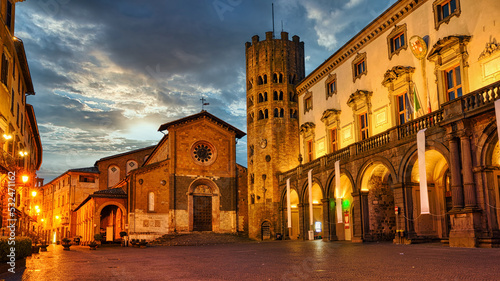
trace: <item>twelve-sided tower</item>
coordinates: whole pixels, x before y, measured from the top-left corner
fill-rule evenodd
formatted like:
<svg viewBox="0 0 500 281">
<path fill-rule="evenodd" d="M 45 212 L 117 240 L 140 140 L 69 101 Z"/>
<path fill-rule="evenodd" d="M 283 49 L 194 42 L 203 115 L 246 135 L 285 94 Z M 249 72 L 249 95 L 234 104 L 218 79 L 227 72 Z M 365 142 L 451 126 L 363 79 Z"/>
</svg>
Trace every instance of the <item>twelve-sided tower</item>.
<svg viewBox="0 0 500 281">
<path fill-rule="evenodd" d="M 259 41 L 259 35 L 252 36 L 252 42 L 246 42 L 247 114 L 248 173 L 249 213 L 249 237 L 256 239 L 267 239 L 273 237 L 276 232 L 282 232 L 277 229 L 279 217 L 278 211 L 281 193 L 278 184 L 277 173 L 286 171 L 298 165 L 299 149 L 298 110 L 298 99 L 294 86 L 305 77 L 304 60 L 304 43 L 300 41 L 299 36 L 293 36 L 292 41 L 288 40 L 288 33 L 281 31 L 281 39 L 273 39 L 273 32 L 267 32 L 265 41 Z"/>
</svg>

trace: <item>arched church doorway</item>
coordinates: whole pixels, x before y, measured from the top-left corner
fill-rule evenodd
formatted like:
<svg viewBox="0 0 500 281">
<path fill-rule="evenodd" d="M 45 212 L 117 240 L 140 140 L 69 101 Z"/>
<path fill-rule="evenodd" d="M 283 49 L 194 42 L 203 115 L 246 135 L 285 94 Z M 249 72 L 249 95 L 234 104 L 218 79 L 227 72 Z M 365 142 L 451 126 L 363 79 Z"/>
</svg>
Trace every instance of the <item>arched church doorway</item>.
<svg viewBox="0 0 500 281">
<path fill-rule="evenodd" d="M 123 215 L 123 211 L 118 206 L 114 205 L 107 205 L 101 210 L 100 215 L 100 233 L 103 237 L 104 241 L 112 243 L 113 242 L 121 239 L 119 234 L 124 228 Z"/>
<path fill-rule="evenodd" d="M 193 193 L 193 231 L 212 231 L 212 192 L 209 186 L 205 185 L 198 185 L 195 189 Z"/>
<path fill-rule="evenodd" d="M 271 239 L 271 226 L 270 222 L 266 221 L 264 221 L 261 226 L 261 236 L 262 240 L 267 240 Z"/>
</svg>

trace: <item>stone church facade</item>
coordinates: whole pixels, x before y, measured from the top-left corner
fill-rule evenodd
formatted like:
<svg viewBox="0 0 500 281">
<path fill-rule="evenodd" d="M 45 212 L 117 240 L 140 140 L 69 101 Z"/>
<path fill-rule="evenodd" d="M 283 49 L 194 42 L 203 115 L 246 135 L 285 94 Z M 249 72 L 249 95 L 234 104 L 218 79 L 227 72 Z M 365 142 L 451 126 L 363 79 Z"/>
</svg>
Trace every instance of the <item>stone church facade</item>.
<svg viewBox="0 0 500 281">
<path fill-rule="evenodd" d="M 250 235 L 256 239 L 273 238 L 279 233 L 290 239 L 309 239 L 309 233 L 324 241 L 343 240 L 356 242 L 391 240 L 397 243 L 416 243 L 430 241 L 440 241 L 451 246 L 478 247 L 498 247 L 500 243 L 500 153 L 494 104 L 500 93 L 500 48 L 496 18 L 500 10 L 500 2 L 492 0 L 477 1 L 451 0 L 400 0 L 373 21 L 294 87 L 298 97 L 296 102 L 297 114 L 255 119 L 254 114 L 274 101 L 261 99 L 260 105 L 248 97 L 266 91 L 265 87 L 279 87 L 281 82 L 274 80 L 254 86 L 251 81 L 265 75 L 273 77 L 273 67 L 267 69 L 268 61 L 294 61 L 293 52 L 275 52 L 271 49 L 255 62 L 248 51 L 259 39 L 247 44 L 247 91 L 249 160 L 249 213 L 262 202 L 268 210 L 250 218 Z M 268 136 L 266 145 L 273 147 L 263 160 L 256 152 L 263 128 L 278 121 L 294 122 L 297 117 L 296 139 L 291 131 L 286 140 Z M 425 169 L 430 212 L 426 215 L 421 212 L 420 181 L 416 135 L 425 128 Z M 285 171 L 271 160 L 288 155 L 286 151 L 292 151 L 289 164 L 298 163 Z M 273 197 L 262 198 L 263 186 L 271 186 Z M 264 42 L 271 45 L 275 40 L 271 33 Z M 289 203 L 287 203 L 287 180 L 290 184 Z M 268 180 L 278 184 L 269 185 L 262 182 Z M 284 147 L 282 154 L 275 147 Z"/>
<path fill-rule="evenodd" d="M 128 230 L 130 239 L 143 239 L 150 240 L 162 235 L 176 232 L 209 231 L 220 233 L 246 233 L 248 228 L 248 219 L 246 213 L 246 168 L 236 164 L 236 143 L 245 133 L 205 111 L 160 126 L 159 131 L 168 131 L 142 166 L 130 173 L 127 185 L 128 203 Z"/>
</svg>

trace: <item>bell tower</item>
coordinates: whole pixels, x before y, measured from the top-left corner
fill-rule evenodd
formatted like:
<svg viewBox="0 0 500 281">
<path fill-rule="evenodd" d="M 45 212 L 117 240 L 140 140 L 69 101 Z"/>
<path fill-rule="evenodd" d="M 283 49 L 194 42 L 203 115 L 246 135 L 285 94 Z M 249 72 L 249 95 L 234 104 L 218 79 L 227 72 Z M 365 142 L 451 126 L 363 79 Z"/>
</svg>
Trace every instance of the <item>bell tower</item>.
<svg viewBox="0 0 500 281">
<path fill-rule="evenodd" d="M 298 98 L 294 87 L 305 77 L 304 56 L 304 44 L 298 36 L 293 36 L 289 41 L 287 32 L 281 32 L 281 39 L 275 39 L 272 32 L 266 32 L 266 37 L 264 41 L 259 41 L 259 35 L 252 36 L 252 42 L 246 42 L 247 123 L 248 169 L 249 237 L 255 239 L 267 239 L 274 238 L 275 233 L 279 232 L 279 204 L 281 200 L 277 173 L 283 172 L 298 166 L 299 147 Z"/>
</svg>

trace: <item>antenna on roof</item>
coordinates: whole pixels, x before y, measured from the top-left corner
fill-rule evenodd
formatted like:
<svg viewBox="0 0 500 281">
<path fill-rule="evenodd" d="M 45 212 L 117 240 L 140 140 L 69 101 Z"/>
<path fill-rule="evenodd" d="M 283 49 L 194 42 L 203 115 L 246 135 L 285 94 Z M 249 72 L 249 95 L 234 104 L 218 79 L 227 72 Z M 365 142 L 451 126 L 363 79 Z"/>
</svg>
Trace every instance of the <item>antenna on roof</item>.
<svg viewBox="0 0 500 281">
<path fill-rule="evenodd" d="M 275 37 L 275 33 L 274 22 L 274 3 L 272 3 L 272 18 L 273 34 L 273 38 Z"/>
</svg>

